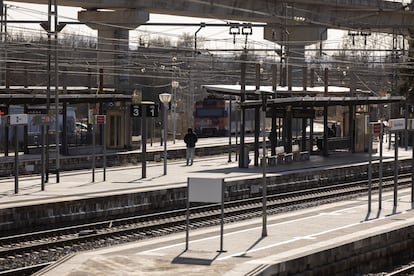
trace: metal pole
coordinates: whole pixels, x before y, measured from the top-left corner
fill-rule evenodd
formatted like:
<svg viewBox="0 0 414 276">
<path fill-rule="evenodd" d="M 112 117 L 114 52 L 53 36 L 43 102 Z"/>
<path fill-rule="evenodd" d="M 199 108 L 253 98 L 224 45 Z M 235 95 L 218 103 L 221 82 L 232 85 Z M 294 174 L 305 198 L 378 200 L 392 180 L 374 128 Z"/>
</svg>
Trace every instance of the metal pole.
<svg viewBox="0 0 414 276">
<path fill-rule="evenodd" d="M 186 240 L 185 251 L 189 250 L 188 249 L 189 239 L 189 227 L 190 219 L 189 221 L 190 211 L 189 192 L 189 184 L 190 182 L 188 178 L 187 180 L 187 194 L 186 211 Z"/>
<path fill-rule="evenodd" d="M 411 145 L 413 148 L 413 155 L 411 159 L 411 208 L 414 208 L 414 133 L 412 132 L 411 131 L 412 139 L 413 139 Z"/>
<path fill-rule="evenodd" d="M 232 99 L 230 96 L 229 101 L 228 116 L 229 124 L 228 122 L 229 136 L 229 147 L 228 158 L 228 162 L 232 162 L 231 156 L 232 152 L 232 140 L 231 142 L 232 135 L 232 131 L 231 127 L 232 123 Z"/>
<path fill-rule="evenodd" d="M 410 133 L 412 134 L 412 174 L 411 191 L 411 201 L 412 207 L 413 209 L 414 203 L 414 133 Z"/>
<path fill-rule="evenodd" d="M 382 208 L 382 183 L 383 171 L 382 173 L 383 167 L 383 137 L 384 133 L 383 122 L 381 121 L 380 140 L 380 151 L 379 170 L 379 200 L 378 198 L 379 204 L 379 210 L 383 209 Z"/>
<path fill-rule="evenodd" d="M 395 142 L 394 151 L 395 155 L 394 166 L 394 208 L 398 207 L 397 206 L 397 204 L 398 196 L 397 198 L 398 186 L 398 132 L 395 132 L 394 135 Z"/>
<path fill-rule="evenodd" d="M 147 127 L 146 110 L 147 106 L 146 105 L 142 105 L 143 112 L 142 113 L 141 121 L 142 131 L 141 130 L 142 136 L 142 153 L 141 157 L 142 173 L 142 178 L 146 178 L 146 161 L 147 157 L 146 155 L 147 151 L 146 146 L 147 148 Z"/>
<path fill-rule="evenodd" d="M 173 91 L 173 98 L 172 107 L 172 111 L 173 119 L 172 117 L 173 123 L 173 144 L 175 144 L 176 136 L 176 107 L 177 103 L 176 96 L 176 89 L 174 86 Z"/>
<path fill-rule="evenodd" d="M 41 173 L 41 190 L 44 191 L 45 189 L 45 146 L 46 142 L 45 133 L 45 124 L 43 123 L 42 122 L 41 129 L 42 144 L 41 159 L 42 170 Z"/>
<path fill-rule="evenodd" d="M 92 125 L 92 141 L 93 145 L 92 162 L 92 182 L 95 182 L 95 162 L 96 140 L 95 136 L 96 134 L 96 128 L 95 119 Z"/>
<path fill-rule="evenodd" d="M 262 186 L 262 237 L 268 236 L 267 235 L 267 191 L 266 170 L 266 132 L 265 128 L 266 108 L 266 99 L 264 94 L 262 92 L 262 124 L 263 122 L 262 131 L 262 145 L 263 149 L 262 164 L 263 171 Z"/>
<path fill-rule="evenodd" d="M 163 134 L 164 140 L 164 175 L 168 174 L 167 173 L 167 111 L 168 105 L 166 104 L 164 104 L 164 130 Z"/>
<path fill-rule="evenodd" d="M 239 125 L 240 121 L 239 118 L 241 115 L 241 109 L 240 112 L 237 113 L 237 117 L 238 116 L 236 120 L 236 124 L 235 139 L 236 146 L 238 145 L 238 141 Z M 236 149 L 235 160 L 236 161 L 238 161 L 238 154 Z"/>
<path fill-rule="evenodd" d="M 106 124 L 104 124 L 103 127 L 103 181 L 106 181 L 106 133 L 105 128 L 106 130 Z M 106 121 L 106 118 L 105 119 Z"/>
<path fill-rule="evenodd" d="M 369 138 L 368 144 L 369 148 L 368 150 L 369 152 L 369 157 L 368 176 L 368 212 L 371 212 L 372 193 L 372 130 L 371 123 L 368 124 Z"/>
<path fill-rule="evenodd" d="M 58 65 L 58 29 L 57 31 L 58 25 L 57 2 L 57 0 L 54 0 L 54 41 L 55 55 L 54 59 L 55 67 L 55 108 L 56 118 L 55 133 L 56 155 L 56 182 L 59 183 L 60 181 L 59 173 L 60 169 L 60 161 L 59 156 L 60 158 L 59 127 L 59 80 L 58 75 L 59 77 L 58 70 L 59 70 Z"/>
<path fill-rule="evenodd" d="M 221 216 L 220 233 L 220 248 L 219 252 L 225 252 L 223 248 L 224 238 L 224 192 L 225 194 L 224 187 L 224 179 L 222 179 L 221 188 Z"/>
<path fill-rule="evenodd" d="M 150 145 L 152 148 L 153 144 L 154 128 L 154 118 L 151 118 L 151 123 L 150 138 Z"/>
<path fill-rule="evenodd" d="M 4 49 L 4 60 L 5 58 L 4 67 L 4 83 L 7 91 L 9 87 L 8 77 L 8 73 L 7 54 L 8 56 L 7 47 L 8 42 L 7 29 L 7 7 L 8 6 L 4 5 L 3 0 L 2 1 L 1 5 L 2 19 L 2 24 L 1 24 L 3 36 L 2 35 L 1 40 L 4 44 L 3 43 Z M 9 156 L 9 139 L 8 141 L 9 133 L 9 127 L 6 123 L 6 125 L 4 129 L 5 146 L 4 151 L 4 156 Z M 7 110 L 9 110 L 11 105 L 7 104 Z"/>
<path fill-rule="evenodd" d="M 18 182 L 19 166 L 18 153 L 19 149 L 18 142 L 18 126 L 16 125 L 14 126 L 15 140 L 15 176 L 15 194 L 19 193 L 18 192 Z"/>
<path fill-rule="evenodd" d="M 48 13 L 47 36 L 48 40 L 47 57 L 47 70 L 48 74 L 47 95 L 47 100 L 46 105 L 48 112 L 49 112 L 51 108 L 50 104 L 51 100 L 51 30 L 52 18 L 51 20 L 52 14 L 52 0 L 48 0 Z M 46 170 L 45 182 L 48 183 L 49 181 L 49 161 L 50 153 L 49 155 L 50 143 L 50 139 L 49 134 L 50 126 L 49 123 L 46 127 L 46 154 L 45 158 Z M 48 114 L 51 115 L 51 113 Z"/>
<path fill-rule="evenodd" d="M 245 61 L 246 61 L 247 55 L 246 51 L 242 53 L 241 60 L 241 74 L 240 78 L 241 94 L 240 106 L 241 110 L 240 123 L 240 134 L 239 155 L 239 168 L 245 168 L 246 161 L 244 160 L 248 157 L 245 154 L 245 108 L 241 106 L 245 102 L 246 98 L 246 70 L 247 65 Z"/>
</svg>

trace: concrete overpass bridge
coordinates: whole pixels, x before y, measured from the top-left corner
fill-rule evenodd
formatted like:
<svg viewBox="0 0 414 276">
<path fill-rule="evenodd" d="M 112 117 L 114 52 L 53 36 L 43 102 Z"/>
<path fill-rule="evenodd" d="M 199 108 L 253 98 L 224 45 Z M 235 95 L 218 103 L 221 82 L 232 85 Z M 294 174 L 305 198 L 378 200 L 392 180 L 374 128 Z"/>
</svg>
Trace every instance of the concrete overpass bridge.
<svg viewBox="0 0 414 276">
<path fill-rule="evenodd" d="M 295 45 L 295 53 L 301 53 L 306 45 L 312 44 L 327 38 L 327 28 L 390 33 L 401 35 L 409 35 L 409 30 L 414 24 L 414 9 L 411 4 L 407 5 L 397 2 L 378 0 L 271 0 L 177 0 L 173 1 L 157 0 L 51 0 L 52 4 L 84 8 L 78 15 L 78 20 L 98 31 L 99 60 L 114 63 L 101 65 L 106 68 L 116 67 L 121 61 L 118 55 L 116 59 L 113 53 L 121 50 L 127 50 L 128 44 L 120 45 L 101 42 L 108 39 L 115 39 L 119 41 L 128 41 L 128 31 L 136 28 L 149 20 L 149 13 L 221 19 L 232 21 L 259 22 L 267 24 L 264 30 L 264 38 L 282 45 L 284 44 Z M 105 74 L 104 82 L 120 88 L 125 80 L 114 74 Z M 14 2 L 21 2 L 43 4 L 49 4 L 48 0 L 14 0 Z"/>
<path fill-rule="evenodd" d="M 56 0 L 57 5 L 79 7 L 85 9 L 79 15 L 79 20 L 89 19 L 87 13 L 92 13 L 96 20 L 105 17 L 108 23 L 122 23 L 132 26 L 147 21 L 148 14 L 152 13 L 209 18 L 216 18 L 249 22 L 262 22 L 271 25 L 287 24 L 292 25 L 309 25 L 343 29 L 370 29 L 374 31 L 392 32 L 396 30 L 400 33 L 405 33 L 405 29 L 414 25 L 414 10 L 410 10 L 411 5 L 405 5 L 401 3 L 381 0 L 285 0 L 266 0 L 181 0 L 172 1 L 156 0 L 141 0 L 137 1 L 125 0 L 68 0 L 62 1 Z M 14 2 L 20 2 L 44 4 L 48 4 L 48 0 L 14 0 Z"/>
</svg>

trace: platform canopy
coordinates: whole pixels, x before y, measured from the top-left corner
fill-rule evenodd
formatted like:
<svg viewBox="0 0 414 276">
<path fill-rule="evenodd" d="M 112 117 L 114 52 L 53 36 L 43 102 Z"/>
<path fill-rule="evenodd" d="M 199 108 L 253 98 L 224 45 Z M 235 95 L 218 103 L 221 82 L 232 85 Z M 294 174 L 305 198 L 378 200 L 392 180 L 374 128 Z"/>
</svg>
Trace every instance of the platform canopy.
<svg viewBox="0 0 414 276">
<path fill-rule="evenodd" d="M 100 92 L 96 89 L 92 89 L 85 87 L 67 87 L 65 88 L 59 87 L 59 102 L 64 102 L 70 104 L 85 103 L 110 102 L 119 101 L 128 102 L 132 100 L 132 96 L 123 94 L 114 93 L 110 90 L 107 90 Z M 10 105 L 28 104 L 41 105 L 45 105 L 47 102 L 47 87 L 10 87 L 8 88 L 0 87 L 0 103 Z M 50 95 L 50 103 L 54 105 L 55 99 L 55 88 L 51 86 Z"/>
<path fill-rule="evenodd" d="M 267 103 L 268 106 L 297 106 L 304 107 L 327 106 L 336 106 L 382 104 L 405 101 L 405 97 L 399 96 L 377 96 L 369 91 L 356 90 L 355 95 L 351 95 L 351 89 L 347 87 L 328 86 L 326 92 L 324 86 L 310 87 L 303 89 L 303 87 L 294 87 L 290 88 L 277 86 L 275 91 L 269 86 L 261 86 L 257 89 L 256 86 L 245 86 L 245 91 L 246 99 L 242 104 L 243 108 L 262 106 L 261 94 L 268 96 Z M 240 85 L 204 85 L 203 87 L 210 93 L 223 95 L 225 97 L 241 97 L 242 90 Z M 276 94 L 276 98 L 270 97 Z"/>
</svg>

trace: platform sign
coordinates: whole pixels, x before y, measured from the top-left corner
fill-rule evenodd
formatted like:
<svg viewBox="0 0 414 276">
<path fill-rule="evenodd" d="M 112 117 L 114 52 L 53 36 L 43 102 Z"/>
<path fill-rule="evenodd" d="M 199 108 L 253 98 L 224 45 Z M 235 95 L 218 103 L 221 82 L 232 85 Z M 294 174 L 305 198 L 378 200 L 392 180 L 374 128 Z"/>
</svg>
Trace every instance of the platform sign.
<svg viewBox="0 0 414 276">
<path fill-rule="evenodd" d="M 14 114 L 12 115 L 8 115 L 7 120 L 8 124 L 11 125 L 27 125 L 28 123 L 28 115 L 26 114 Z"/>
<path fill-rule="evenodd" d="M 389 129 L 392 131 L 404 130 L 406 126 L 405 122 L 405 118 L 401 118 L 397 119 L 391 119 L 388 121 L 389 125 Z"/>
<path fill-rule="evenodd" d="M 143 113 L 145 112 L 145 116 L 151 118 L 158 117 L 158 106 L 155 104 L 132 104 L 130 107 L 130 116 L 133 117 L 143 117 Z"/>
<path fill-rule="evenodd" d="M 190 218 L 190 202 L 217 203 L 221 203 L 220 235 L 220 250 L 217 252 L 225 252 L 223 249 L 224 223 L 224 191 L 225 187 L 224 183 L 224 179 L 204 178 L 191 178 L 189 177 L 187 181 L 187 190 L 186 231 L 186 245 L 185 250 L 188 250 L 189 240 Z"/>
<path fill-rule="evenodd" d="M 130 107 L 130 117 L 142 117 L 143 110 L 143 106 L 140 104 L 132 104 Z"/>
<path fill-rule="evenodd" d="M 381 123 L 372 123 L 372 130 L 374 135 L 380 135 L 381 131 Z"/>
<path fill-rule="evenodd" d="M 147 105 L 146 106 L 146 116 L 148 117 L 155 118 L 153 117 L 158 117 L 158 106 L 155 104 L 149 104 Z"/>
<path fill-rule="evenodd" d="M 95 115 L 94 120 L 95 124 L 105 124 L 106 122 L 106 116 L 104 115 Z"/>
<path fill-rule="evenodd" d="M 223 181 L 222 179 L 202 178 L 188 178 L 188 190 L 189 188 L 188 200 L 191 202 L 221 203 L 222 201 L 222 189 Z"/>
</svg>

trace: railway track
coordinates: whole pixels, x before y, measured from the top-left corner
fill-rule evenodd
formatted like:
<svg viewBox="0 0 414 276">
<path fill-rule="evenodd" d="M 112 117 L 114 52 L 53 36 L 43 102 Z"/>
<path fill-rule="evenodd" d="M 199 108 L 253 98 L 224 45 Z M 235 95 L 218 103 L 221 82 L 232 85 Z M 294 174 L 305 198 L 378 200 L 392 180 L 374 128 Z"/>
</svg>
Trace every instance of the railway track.
<svg viewBox="0 0 414 276">
<path fill-rule="evenodd" d="M 99 222 L 68 227 L 9 236 L 0 238 L 0 275 L 30 275 L 35 271 L 67 255 L 86 250 L 165 235 L 185 230 L 186 209 L 172 211 Z M 267 196 L 267 212 L 271 214 L 322 204 L 331 201 L 367 193 L 368 188 L 366 179 L 355 181 L 341 184 L 329 185 L 323 187 Z M 248 219 L 262 215 L 262 197 L 227 202 L 225 204 L 225 223 Z M 191 228 L 205 227 L 220 224 L 220 204 L 211 204 L 191 208 Z M 398 179 L 400 187 L 411 184 L 411 174 L 401 174 Z M 394 181 L 393 176 L 383 177 L 383 189 L 393 187 Z M 378 189 L 378 180 L 373 179 L 373 190 Z"/>
<path fill-rule="evenodd" d="M 393 272 L 386 274 L 388 276 L 404 276 L 413 275 L 414 273 L 414 265 L 412 262 L 411 264 L 404 267 L 396 270 Z"/>
</svg>

